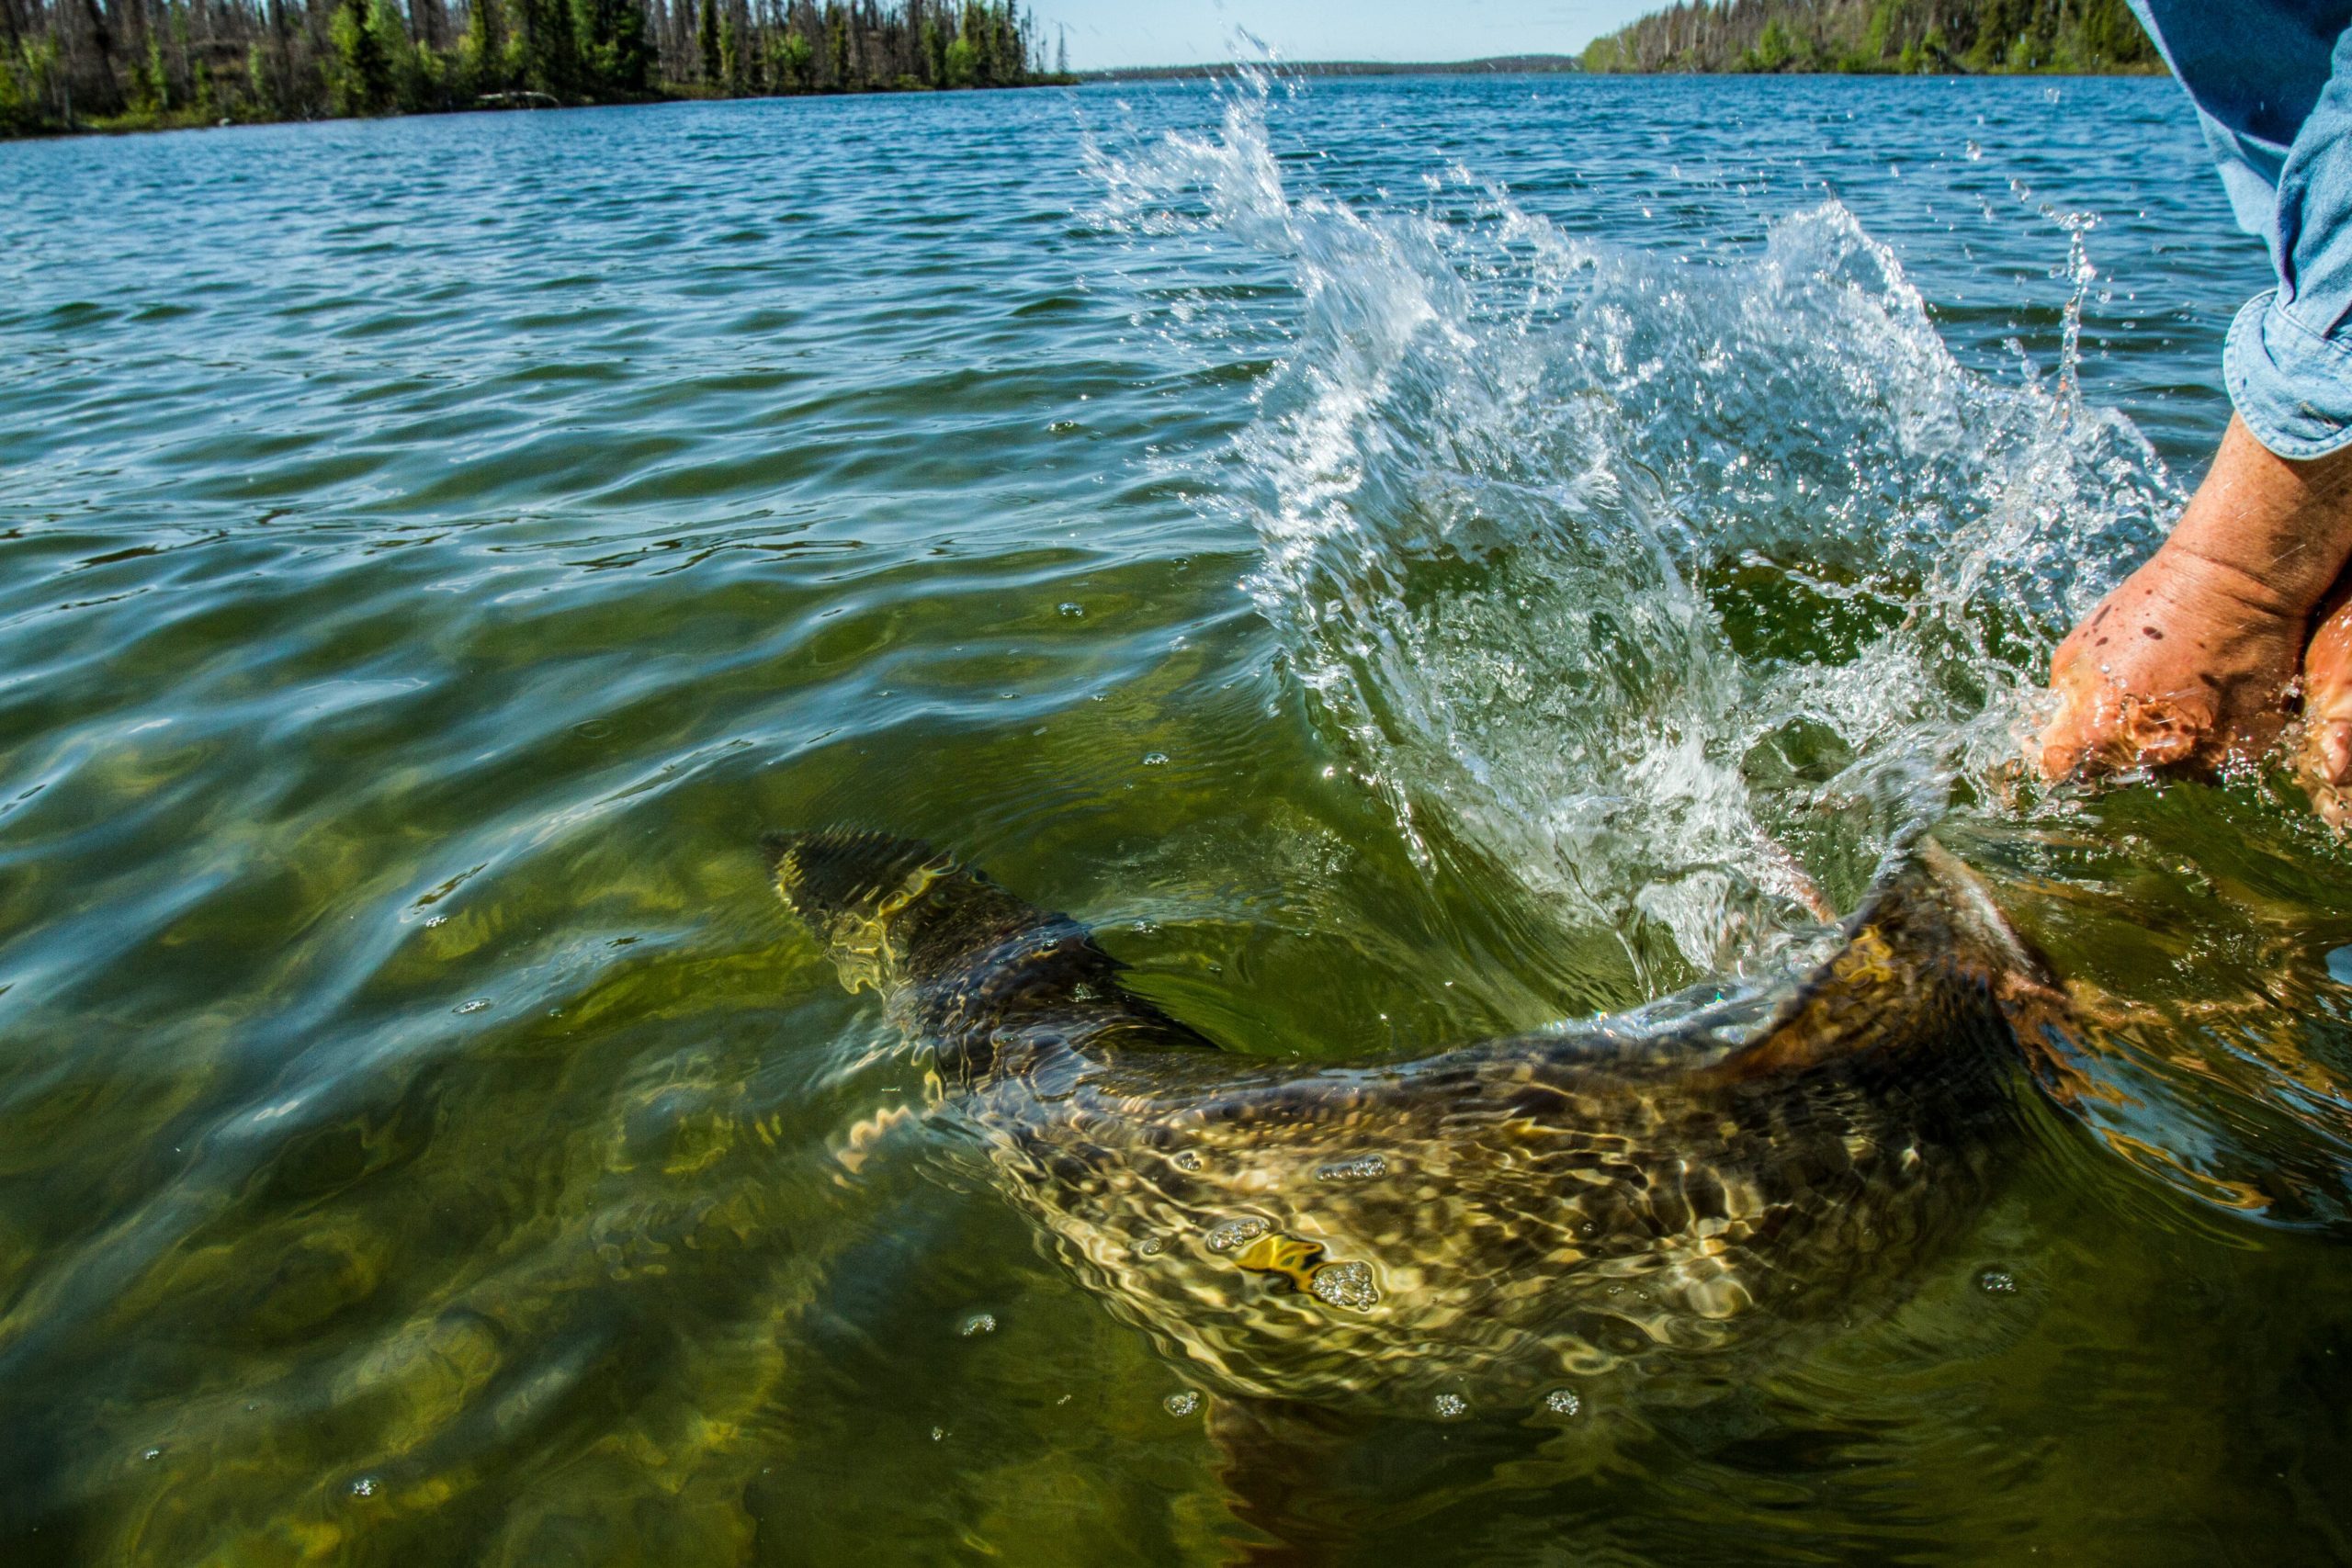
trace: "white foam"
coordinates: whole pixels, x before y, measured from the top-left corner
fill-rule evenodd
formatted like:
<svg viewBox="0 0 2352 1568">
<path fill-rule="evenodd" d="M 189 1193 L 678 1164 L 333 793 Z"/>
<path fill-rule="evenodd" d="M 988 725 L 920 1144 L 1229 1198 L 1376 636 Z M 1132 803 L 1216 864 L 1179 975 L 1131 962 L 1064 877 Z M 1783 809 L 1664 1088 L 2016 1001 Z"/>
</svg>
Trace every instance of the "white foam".
<svg viewBox="0 0 2352 1568">
<path fill-rule="evenodd" d="M 1517 872 L 1575 927 L 1661 930 L 1683 961 L 1649 975 L 1661 991 L 1696 969 L 1766 962 L 1813 924 L 1803 878 L 1779 845 L 1839 834 L 1845 860 L 1867 865 L 1907 822 L 1941 809 L 1955 776 L 1988 778 L 2016 755 L 2025 698 L 2054 638 L 2148 541 L 2179 499 L 2147 444 L 2121 415 L 2084 406 L 2068 364 L 2052 386 L 1977 376 L 1956 363 L 1895 257 L 1836 201 L 1780 218 L 1757 257 L 1701 265 L 1569 236 L 1455 166 L 1423 182 L 1473 220 L 1385 203 L 1370 210 L 1289 185 L 1269 141 L 1270 85 L 1255 78 L 1228 92 L 1216 136 L 1170 135 L 1116 157 L 1094 149 L 1105 227 L 1167 251 L 1238 243 L 1284 270 L 1301 301 L 1280 366 L 1258 386 L 1255 416 L 1229 450 L 1205 461 L 1214 507 L 1246 519 L 1263 545 L 1251 589 L 1324 720 L 1340 733 L 1419 853 L 1445 837 Z M 1852 618 L 1851 634 L 1793 658 L 1736 649 L 1720 608 L 1724 578 L 1743 569 Z M 1205 290 L 1159 323 L 1172 338 L 1214 343 L 1228 330 Z M 1754 765 L 1757 754 L 1786 741 L 1832 755 L 1831 777 Z M 2092 280 L 2082 224 L 2065 224 L 2078 290 Z"/>
</svg>

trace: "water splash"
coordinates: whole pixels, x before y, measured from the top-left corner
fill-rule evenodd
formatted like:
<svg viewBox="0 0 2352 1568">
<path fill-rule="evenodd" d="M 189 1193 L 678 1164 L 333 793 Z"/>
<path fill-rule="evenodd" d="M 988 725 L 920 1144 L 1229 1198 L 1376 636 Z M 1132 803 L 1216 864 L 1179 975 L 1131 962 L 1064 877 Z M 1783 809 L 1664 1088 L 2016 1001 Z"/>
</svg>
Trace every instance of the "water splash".
<svg viewBox="0 0 2352 1568">
<path fill-rule="evenodd" d="M 1707 265 L 1568 235 L 1459 166 L 1429 175 L 1423 206 L 1351 204 L 1295 179 L 1268 131 L 1272 83 L 1252 75 L 1227 91 L 1216 135 L 1170 134 L 1115 155 L 1092 148 L 1104 226 L 1166 257 L 1227 252 L 1273 271 L 1296 297 L 1248 428 L 1207 466 L 1215 506 L 1247 521 L 1264 548 L 1250 585 L 1316 705 L 1426 863 L 1508 869 L 1576 926 L 1618 936 L 1653 992 L 1706 968 L 1770 963 L 1816 923 L 1815 879 L 1848 900 L 1904 826 L 1992 784 L 2016 752 L 2022 701 L 2049 648 L 2178 503 L 2154 451 L 2121 415 L 2082 407 L 2074 378 L 2088 224 L 2068 225 L 2076 288 L 2056 390 L 1973 375 L 1953 359 L 1897 259 L 1835 200 L 1777 219 L 1759 255 Z M 1164 333 L 1207 345 L 1245 329 L 1212 287 L 1171 290 Z"/>
</svg>

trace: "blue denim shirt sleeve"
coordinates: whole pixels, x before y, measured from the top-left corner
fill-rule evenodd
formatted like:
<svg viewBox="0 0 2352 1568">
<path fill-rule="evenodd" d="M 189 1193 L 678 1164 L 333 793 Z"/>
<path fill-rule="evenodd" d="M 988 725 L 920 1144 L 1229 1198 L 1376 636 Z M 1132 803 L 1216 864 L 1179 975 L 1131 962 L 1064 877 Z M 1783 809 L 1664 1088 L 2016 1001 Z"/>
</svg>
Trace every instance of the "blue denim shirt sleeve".
<svg viewBox="0 0 2352 1568">
<path fill-rule="evenodd" d="M 2278 283 L 2240 310 L 2228 333 L 2223 357 L 2224 379 L 2237 412 L 2258 440 L 2281 457 L 2309 460 L 2352 446 L 2352 33 L 2344 0 L 2245 0 L 2222 6 L 2206 0 L 2133 0 L 2133 6 L 2191 97 L 2242 228 L 2267 242 Z"/>
</svg>

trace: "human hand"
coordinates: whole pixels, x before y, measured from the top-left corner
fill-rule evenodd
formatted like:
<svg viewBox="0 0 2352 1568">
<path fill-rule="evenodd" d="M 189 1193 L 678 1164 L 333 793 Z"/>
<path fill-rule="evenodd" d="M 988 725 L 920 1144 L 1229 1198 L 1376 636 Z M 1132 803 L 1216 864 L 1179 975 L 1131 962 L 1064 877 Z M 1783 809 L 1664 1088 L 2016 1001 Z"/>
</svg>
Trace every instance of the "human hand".
<svg viewBox="0 0 2352 1568">
<path fill-rule="evenodd" d="M 2352 830 L 2352 579 L 2339 583 L 2305 654 L 2303 665 L 2305 713 L 2303 732 L 2296 769 L 2320 815 L 2338 830 Z"/>
<path fill-rule="evenodd" d="M 2302 660 L 2302 617 L 2284 614 L 2233 568 L 2201 556 L 2175 540 L 2118 586 L 2063 642 L 2052 659 L 2051 685 L 2057 703 L 2034 746 L 2042 776 L 2052 781 L 2143 767 L 2209 765 L 2257 757 L 2276 740 L 2288 719 L 2287 693 Z M 2346 718 L 2352 718 L 2352 624 L 2346 626 Z"/>
<path fill-rule="evenodd" d="M 2315 790 L 2352 787 L 2352 626 L 2330 618 L 2315 640 L 2309 630 L 2352 559 L 2352 451 L 2298 464 L 2272 456 L 2233 416 L 2204 480 L 2156 554 L 2122 582 L 2061 643 L 2051 664 L 2054 708 L 2031 750 L 2044 777 L 2052 780 L 2125 770 L 2250 761 L 2270 749 L 2288 721 L 2290 688 L 2308 662 L 2315 697 L 2302 758 Z"/>
</svg>

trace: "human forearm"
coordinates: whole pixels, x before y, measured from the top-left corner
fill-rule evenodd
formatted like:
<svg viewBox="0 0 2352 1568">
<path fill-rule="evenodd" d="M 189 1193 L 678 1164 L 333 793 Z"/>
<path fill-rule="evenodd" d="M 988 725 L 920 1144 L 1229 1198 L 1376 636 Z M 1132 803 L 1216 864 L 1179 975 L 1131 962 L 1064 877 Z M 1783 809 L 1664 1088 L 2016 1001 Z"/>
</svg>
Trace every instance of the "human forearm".
<svg viewBox="0 0 2352 1568">
<path fill-rule="evenodd" d="M 2308 617 L 2352 561 L 2352 450 L 2308 462 L 2290 462 L 2268 452 L 2238 418 L 2233 417 L 2211 469 L 2163 547 L 2207 565 L 2216 588 L 2262 613 L 2289 617 Z"/>
</svg>

